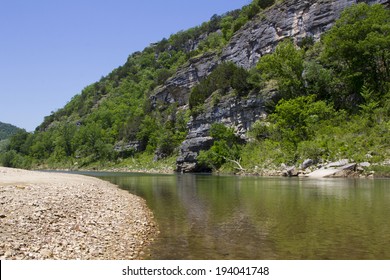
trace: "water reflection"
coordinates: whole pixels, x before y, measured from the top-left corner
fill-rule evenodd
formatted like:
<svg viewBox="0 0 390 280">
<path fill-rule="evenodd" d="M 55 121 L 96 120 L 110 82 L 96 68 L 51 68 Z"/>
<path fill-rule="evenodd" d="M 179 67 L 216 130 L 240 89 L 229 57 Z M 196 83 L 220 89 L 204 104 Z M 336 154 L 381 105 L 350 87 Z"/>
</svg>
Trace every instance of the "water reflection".
<svg viewBox="0 0 390 280">
<path fill-rule="evenodd" d="M 390 212 L 390 185 L 388 180 L 341 180 L 333 179 L 323 180 L 196 175 L 95 174 L 145 198 L 153 211 L 160 228 L 161 234 L 150 251 L 150 259 L 390 259 L 390 223 L 388 219 Z"/>
</svg>

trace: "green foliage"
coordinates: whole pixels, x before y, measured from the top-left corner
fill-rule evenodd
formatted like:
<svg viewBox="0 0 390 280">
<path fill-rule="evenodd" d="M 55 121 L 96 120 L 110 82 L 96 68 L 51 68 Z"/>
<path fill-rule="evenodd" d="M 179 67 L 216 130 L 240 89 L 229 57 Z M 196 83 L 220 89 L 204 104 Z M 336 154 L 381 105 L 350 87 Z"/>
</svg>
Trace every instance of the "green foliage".
<svg viewBox="0 0 390 280">
<path fill-rule="evenodd" d="M 137 140 L 138 140 L 142 143 L 141 145 L 148 148 L 146 149 L 150 151 L 150 152 L 154 150 L 157 146 L 157 141 L 159 134 L 159 125 L 156 121 L 156 119 L 155 119 L 150 116 L 146 116 L 141 123 L 139 132 L 137 134 Z"/>
<path fill-rule="evenodd" d="M 315 60 L 308 60 L 304 62 L 304 70 L 303 77 L 305 86 L 304 91 L 305 89 L 306 94 L 313 94 L 317 95 L 318 99 L 329 100 L 333 100 L 332 96 L 335 96 L 339 90 L 337 90 L 337 85 L 339 84 L 339 80 L 334 76 L 332 70 L 326 68 Z"/>
<path fill-rule="evenodd" d="M 224 164 L 227 162 L 233 162 L 239 160 L 240 153 L 240 149 L 239 140 L 235 134 L 233 129 L 227 127 L 222 124 L 216 123 L 211 125 L 210 132 L 210 136 L 215 140 L 214 143 L 210 149 L 206 151 L 201 151 L 197 159 L 200 164 L 209 168 L 216 170 L 220 168 Z"/>
<path fill-rule="evenodd" d="M 339 100 L 343 102 L 347 99 L 353 100 L 357 103 L 363 102 L 362 98 L 358 94 L 364 85 L 369 86 L 377 95 L 376 100 L 389 91 L 390 71 L 390 11 L 379 4 L 370 6 L 364 3 L 362 3 L 345 10 L 340 18 L 335 25 L 323 38 L 324 50 L 321 55 L 321 59 L 327 66 L 332 68 L 337 76 L 339 76 L 345 84 L 347 88 Z"/>
<path fill-rule="evenodd" d="M 258 6 L 262 9 L 265 9 L 271 6 L 275 3 L 275 0 L 254 0 L 253 3 Z"/>
<path fill-rule="evenodd" d="M 227 41 L 231 38 L 233 34 L 233 30 L 232 28 L 234 20 L 233 16 L 227 16 L 223 18 L 221 23 L 222 31 L 223 36 L 226 41 Z"/>
<path fill-rule="evenodd" d="M 74 139 L 77 149 L 75 152 L 77 156 L 85 159 L 85 163 L 101 160 L 111 160 L 113 157 L 113 152 L 112 141 L 107 133 L 99 124 L 95 123 L 88 123 L 87 125 L 80 127 L 78 132 Z"/>
<path fill-rule="evenodd" d="M 227 94 L 231 89 L 235 90 L 239 96 L 243 96 L 248 94 L 252 86 L 248 82 L 249 72 L 242 68 L 230 62 L 220 64 L 206 79 L 205 79 L 192 89 L 189 100 L 190 109 L 196 108 L 198 106 L 203 104 L 206 100 L 206 99 L 212 95 L 212 93 L 218 90 L 222 96 Z"/>
<path fill-rule="evenodd" d="M 216 32 L 209 34 L 206 40 L 201 42 L 198 47 L 198 52 L 203 53 L 207 52 L 208 51 L 221 51 L 223 47 L 224 47 L 226 42 L 224 39 L 223 34 Z"/>
<path fill-rule="evenodd" d="M 295 151 L 299 144 L 304 141 L 307 141 L 313 138 L 317 130 L 335 116 L 336 113 L 334 109 L 323 101 L 315 101 L 315 96 L 302 96 L 294 99 L 286 100 L 281 100 L 276 107 L 274 113 L 270 115 L 267 122 L 261 121 L 254 124 L 249 134 L 250 136 L 255 138 L 260 141 L 265 141 L 262 139 L 269 139 L 268 145 L 273 142 L 281 144 L 282 152 L 289 151 L 290 155 L 289 161 L 292 161 L 291 157 L 295 158 Z"/>
<path fill-rule="evenodd" d="M 303 96 L 288 100 L 281 100 L 275 108 L 275 113 L 270 115 L 270 120 L 272 124 L 269 128 L 271 136 L 274 140 L 285 139 L 296 145 L 300 142 L 310 139 L 315 133 L 319 127 L 323 125 L 325 121 L 332 119 L 336 113 L 332 106 L 328 105 L 323 101 L 315 101 L 315 96 L 311 95 L 312 96 Z"/>
<path fill-rule="evenodd" d="M 271 139 L 265 139 L 259 142 L 250 142 L 242 148 L 241 155 L 241 164 L 249 170 L 256 172 L 258 167 L 262 170 L 269 169 L 278 169 L 282 163 L 289 164 L 294 164 L 296 161 L 296 157 L 295 150 L 291 143 L 287 141 L 283 142 L 279 141 L 275 141 Z"/>
<path fill-rule="evenodd" d="M 29 169 L 30 168 L 32 163 L 30 158 L 29 160 L 29 158 L 22 155 L 13 150 L 11 150 L 0 154 L 0 165 L 7 167 L 15 168 L 16 167 L 20 168 Z"/>
<path fill-rule="evenodd" d="M 368 109 L 364 108 L 359 115 L 352 115 L 342 110 L 337 111 L 331 106 L 322 101 L 315 101 L 314 96 L 307 96 L 293 99 L 280 101 L 275 110 L 265 121 L 259 121 L 254 124 L 249 135 L 257 140 L 248 144 L 241 153 L 243 165 L 258 166 L 265 168 L 276 168 L 282 163 L 295 164 L 309 158 L 319 162 L 328 160 L 333 161 L 343 158 L 347 158 L 357 162 L 369 161 L 373 163 L 382 162 L 390 156 L 390 145 L 387 140 L 390 136 L 390 116 L 387 110 L 378 106 L 373 106 Z M 373 94 L 370 90 L 365 89 L 364 96 L 369 96 Z"/>
<path fill-rule="evenodd" d="M 315 96 L 303 96 L 288 100 L 281 100 L 277 105 L 274 113 L 269 116 L 267 121 L 259 121 L 254 124 L 249 135 L 257 140 L 262 147 L 261 154 L 257 154 L 257 158 L 267 162 L 273 166 L 283 163 L 293 164 L 302 156 L 310 156 L 315 159 L 321 155 L 317 150 L 317 146 L 309 147 L 308 142 L 315 138 L 317 132 L 334 120 L 336 113 L 332 106 L 328 105 L 323 101 L 315 101 Z M 271 162 L 267 161 L 266 156 L 271 156 Z M 250 154 L 247 154 L 246 161 L 250 160 Z"/>
<path fill-rule="evenodd" d="M 5 140 L 0 140 L 0 154 L 3 150 L 4 152 L 8 146 L 9 140 L 10 139 L 3 139 Z"/>
<path fill-rule="evenodd" d="M 273 79 L 277 81 L 278 88 L 281 94 L 285 98 L 291 98 L 299 96 L 305 93 L 303 77 L 302 76 L 304 69 L 304 51 L 296 48 L 291 40 L 287 40 L 280 43 L 276 48 L 274 53 L 263 56 L 260 60 L 257 66 L 258 71 L 260 71 L 263 81 L 265 81 Z"/>
<path fill-rule="evenodd" d="M 30 134 L 28 133 L 24 130 L 19 130 L 19 131 L 12 136 L 11 135 L 10 141 L 8 146 L 8 150 L 12 150 L 16 152 L 24 155 L 28 154 L 28 148 L 29 144 Z"/>
<path fill-rule="evenodd" d="M 10 137 L 20 130 L 19 128 L 10 124 L 8 124 L 0 122 L 0 141 L 6 139 Z"/>
</svg>

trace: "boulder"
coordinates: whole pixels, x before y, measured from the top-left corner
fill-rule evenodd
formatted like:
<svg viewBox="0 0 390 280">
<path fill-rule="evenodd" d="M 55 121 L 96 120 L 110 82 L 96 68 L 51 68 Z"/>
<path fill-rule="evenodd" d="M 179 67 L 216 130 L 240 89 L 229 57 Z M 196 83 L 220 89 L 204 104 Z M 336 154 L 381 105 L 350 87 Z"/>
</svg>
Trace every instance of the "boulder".
<svg viewBox="0 0 390 280">
<path fill-rule="evenodd" d="M 359 163 L 359 166 L 364 168 L 365 167 L 369 167 L 372 165 L 368 162 L 361 162 L 363 163 Z"/>
<path fill-rule="evenodd" d="M 290 167 L 287 167 L 282 171 L 282 175 L 286 177 L 294 177 L 299 175 L 299 173 L 298 169 L 294 166 Z"/>
<path fill-rule="evenodd" d="M 357 163 L 352 163 L 351 164 L 347 164 L 340 166 L 330 167 L 328 164 L 328 167 L 324 167 L 320 169 L 314 171 L 306 175 L 307 177 L 316 178 L 337 177 L 346 177 L 356 170 Z"/>
<path fill-rule="evenodd" d="M 176 162 L 177 166 L 177 171 L 184 173 L 193 172 L 210 171 L 203 166 L 199 165 L 197 161 L 197 157 L 201 150 L 206 150 L 210 149 L 214 141 L 212 137 L 197 137 L 193 138 L 189 138 L 185 140 L 182 144 L 180 148 L 179 155 Z"/>
<path fill-rule="evenodd" d="M 324 167 L 326 168 L 337 167 L 344 166 L 348 164 L 349 164 L 349 160 L 347 159 L 341 159 L 341 160 L 334 162 L 329 163 Z"/>
<path fill-rule="evenodd" d="M 301 169 L 305 169 L 313 165 L 314 163 L 315 162 L 311 159 L 306 159 L 301 165 Z"/>
</svg>

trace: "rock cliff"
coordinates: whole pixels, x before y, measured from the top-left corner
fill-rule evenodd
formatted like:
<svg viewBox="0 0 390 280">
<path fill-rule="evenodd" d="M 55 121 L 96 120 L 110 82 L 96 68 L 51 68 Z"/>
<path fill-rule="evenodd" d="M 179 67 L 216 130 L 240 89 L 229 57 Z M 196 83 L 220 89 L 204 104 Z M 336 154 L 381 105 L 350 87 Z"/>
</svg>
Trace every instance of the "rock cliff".
<svg viewBox="0 0 390 280">
<path fill-rule="evenodd" d="M 176 102 L 180 106 L 188 104 L 189 96 L 192 87 L 193 87 L 203 78 L 209 75 L 218 63 L 218 56 L 214 53 L 206 53 L 204 54 L 190 59 L 188 63 L 177 71 L 175 75 L 166 81 L 163 86 L 158 87 L 151 96 L 150 99 L 153 108 L 156 108 L 160 104 L 168 104 Z"/>
<path fill-rule="evenodd" d="M 255 121 L 265 115 L 265 102 L 264 97 L 254 96 L 254 95 L 244 99 L 228 96 L 219 102 L 217 106 L 213 106 L 207 109 L 204 113 L 192 118 L 188 125 L 189 127 L 189 133 L 186 139 L 182 144 L 180 148 L 180 154 L 177 160 L 177 170 L 180 172 L 193 172 L 206 171 L 202 166 L 198 165 L 196 158 L 200 150 L 208 149 L 212 146 L 213 140 L 208 134 L 211 124 L 216 122 L 221 123 L 227 126 L 235 128 L 235 132 L 245 141 L 245 136 L 247 131 Z"/>
<path fill-rule="evenodd" d="M 338 1 L 330 0 L 327 1 L 309 0 L 304 1 L 290 0 L 274 6 L 249 23 L 233 37 L 228 45 L 224 50 L 221 57 L 222 60 L 232 61 L 241 66 L 248 69 L 256 65 L 260 57 L 273 51 L 277 44 L 282 40 L 288 37 L 293 38 L 296 43 L 299 43 L 303 38 L 310 37 L 317 41 L 325 31 L 329 30 L 344 9 L 359 2 L 365 2 L 371 4 L 379 3 L 388 5 L 390 1 L 386 0 L 357 1 L 353 0 L 342 0 Z"/>
<path fill-rule="evenodd" d="M 256 65 L 262 55 L 272 52 L 279 42 L 288 37 L 293 38 L 297 44 L 304 38 L 309 37 L 319 41 L 321 35 L 330 28 L 345 8 L 359 2 L 365 2 L 371 4 L 379 3 L 386 5 L 390 5 L 390 0 L 368 0 L 364 1 L 348 0 L 309 0 L 305 1 L 291 0 L 287 0 L 275 5 L 259 14 L 256 18 L 249 22 L 233 36 L 227 46 L 223 49 L 221 54 L 213 53 L 207 53 L 191 59 L 188 63 L 177 71 L 175 75 L 154 91 L 150 98 L 152 105 L 154 108 L 160 103 L 172 103 L 177 102 L 180 107 L 188 103 L 189 95 L 192 87 L 196 85 L 202 79 L 208 76 L 215 67 L 220 63 L 224 61 L 231 61 L 238 65 L 248 69 Z"/>
<path fill-rule="evenodd" d="M 315 41 L 320 39 L 321 35 L 330 28 L 345 8 L 359 2 L 365 2 L 371 4 L 379 3 L 389 6 L 390 0 L 369 0 L 365 1 L 347 0 L 308 0 L 304 1 L 288 0 L 275 5 L 264 11 L 241 28 L 231 39 L 220 54 L 208 53 L 192 59 L 162 86 L 155 90 L 151 97 L 152 104 L 155 108 L 160 102 L 164 104 L 176 102 L 181 106 L 188 104 L 189 95 L 192 87 L 196 85 L 200 80 L 209 75 L 218 64 L 224 61 L 231 61 L 244 68 L 249 69 L 256 65 L 261 56 L 273 51 L 279 42 L 288 37 L 292 38 L 297 44 L 304 38 L 311 38 Z M 197 117 L 188 123 L 189 134 L 180 149 L 180 154 L 177 160 L 177 171 L 189 172 L 202 170 L 196 163 L 196 158 L 200 150 L 206 149 L 212 145 L 212 140 L 208 135 L 209 125 L 217 121 L 233 127 L 242 138 L 250 126 L 265 113 L 264 108 L 264 100 L 259 97 L 250 97 L 242 101 L 235 97 L 226 99 Z"/>
</svg>

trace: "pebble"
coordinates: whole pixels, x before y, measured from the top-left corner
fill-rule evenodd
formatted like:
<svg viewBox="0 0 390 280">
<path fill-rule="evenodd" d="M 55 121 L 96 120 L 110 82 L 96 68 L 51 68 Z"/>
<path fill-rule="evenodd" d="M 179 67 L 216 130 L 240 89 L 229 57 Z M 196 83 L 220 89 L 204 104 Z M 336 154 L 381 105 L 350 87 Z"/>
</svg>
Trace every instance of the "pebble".
<svg viewBox="0 0 390 280">
<path fill-rule="evenodd" d="M 147 207 L 145 201 L 107 182 L 95 178 L 76 175 L 52 173 L 38 174 L 39 179 L 33 179 L 34 172 L 24 170 L 16 172 L 13 170 L 0 167 L 0 184 L 1 198 L 0 259 L 22 259 L 95 260 L 142 259 L 146 248 L 153 242 L 158 232 L 152 213 Z M 25 180 L 28 184 L 21 184 L 18 180 L 23 177 L 24 173 L 29 174 Z M 15 183 L 3 184 L 11 179 L 10 174 L 17 176 Z"/>
</svg>

